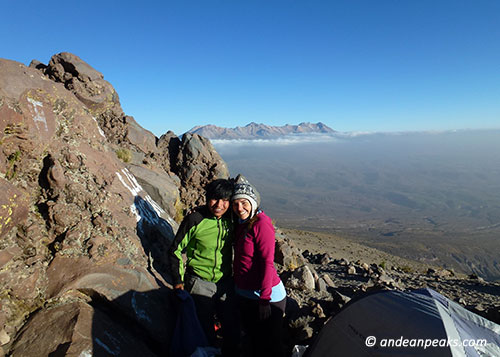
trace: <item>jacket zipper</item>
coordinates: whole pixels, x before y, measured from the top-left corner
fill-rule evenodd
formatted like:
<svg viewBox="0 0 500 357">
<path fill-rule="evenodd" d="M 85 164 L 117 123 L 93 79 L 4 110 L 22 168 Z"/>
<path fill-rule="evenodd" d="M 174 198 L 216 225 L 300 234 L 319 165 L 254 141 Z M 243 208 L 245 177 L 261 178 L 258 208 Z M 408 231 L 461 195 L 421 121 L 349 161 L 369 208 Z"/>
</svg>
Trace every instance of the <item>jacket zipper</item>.
<svg viewBox="0 0 500 357">
<path fill-rule="evenodd" d="M 216 282 L 215 281 L 215 272 L 217 265 L 217 252 L 219 248 L 220 235 L 221 231 L 220 226 L 220 219 L 215 218 L 217 219 L 218 236 L 217 234 L 217 243 L 216 248 L 214 254 L 215 254 L 215 258 L 214 262 L 215 262 L 213 269 L 213 276 L 212 281 Z"/>
</svg>

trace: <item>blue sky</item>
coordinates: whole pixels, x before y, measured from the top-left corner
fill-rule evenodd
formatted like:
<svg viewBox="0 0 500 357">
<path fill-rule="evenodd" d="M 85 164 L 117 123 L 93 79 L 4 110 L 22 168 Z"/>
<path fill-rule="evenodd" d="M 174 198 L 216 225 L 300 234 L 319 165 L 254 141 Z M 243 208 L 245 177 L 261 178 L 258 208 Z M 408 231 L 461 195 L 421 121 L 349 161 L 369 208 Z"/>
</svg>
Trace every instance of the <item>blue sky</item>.
<svg viewBox="0 0 500 357">
<path fill-rule="evenodd" d="M 144 127 L 159 136 L 170 129 L 179 135 L 196 125 L 213 124 L 228 127 L 242 126 L 252 121 L 273 125 L 296 124 L 303 121 L 322 122 L 339 131 L 384 131 L 435 130 L 500 127 L 500 1 L 424 0 L 300 0 L 260 0 L 98 1 L 2 1 L 0 28 L 2 39 L 0 56 L 27 64 L 34 58 L 47 64 L 53 54 L 65 51 L 76 54 L 102 73 L 118 92 L 125 113 L 133 116 Z"/>
</svg>

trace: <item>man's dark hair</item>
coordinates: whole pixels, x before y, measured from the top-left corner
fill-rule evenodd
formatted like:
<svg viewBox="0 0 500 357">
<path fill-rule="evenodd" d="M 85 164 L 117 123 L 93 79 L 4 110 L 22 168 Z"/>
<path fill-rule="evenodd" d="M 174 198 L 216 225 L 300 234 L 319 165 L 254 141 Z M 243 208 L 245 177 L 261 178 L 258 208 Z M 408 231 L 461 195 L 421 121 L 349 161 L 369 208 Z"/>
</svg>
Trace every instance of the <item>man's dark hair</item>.
<svg viewBox="0 0 500 357">
<path fill-rule="evenodd" d="M 206 193 L 206 198 L 207 204 L 210 199 L 221 199 L 228 200 L 231 198 L 233 191 L 233 184 L 230 180 L 224 179 L 218 179 L 211 182 L 205 187 Z"/>
</svg>

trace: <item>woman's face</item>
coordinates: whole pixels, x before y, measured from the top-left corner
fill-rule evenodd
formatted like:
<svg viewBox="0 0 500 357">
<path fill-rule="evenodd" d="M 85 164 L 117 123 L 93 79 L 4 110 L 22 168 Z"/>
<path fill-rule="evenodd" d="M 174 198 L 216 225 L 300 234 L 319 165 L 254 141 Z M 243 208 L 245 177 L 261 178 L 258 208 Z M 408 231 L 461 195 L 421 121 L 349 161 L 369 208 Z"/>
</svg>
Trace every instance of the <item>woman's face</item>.
<svg viewBox="0 0 500 357">
<path fill-rule="evenodd" d="M 245 220 L 250 216 L 252 209 L 251 203 L 247 199 L 241 198 L 242 199 L 238 199 L 234 200 L 232 204 L 233 210 L 238 216 L 240 219 Z"/>
</svg>

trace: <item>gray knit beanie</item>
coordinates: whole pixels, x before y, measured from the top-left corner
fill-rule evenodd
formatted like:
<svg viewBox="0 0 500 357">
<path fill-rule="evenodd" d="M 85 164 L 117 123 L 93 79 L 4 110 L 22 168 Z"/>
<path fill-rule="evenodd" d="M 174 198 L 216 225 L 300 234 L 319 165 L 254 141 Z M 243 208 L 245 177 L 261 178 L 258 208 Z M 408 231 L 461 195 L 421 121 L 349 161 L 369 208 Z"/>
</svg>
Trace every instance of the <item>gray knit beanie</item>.
<svg viewBox="0 0 500 357">
<path fill-rule="evenodd" d="M 252 208 L 251 214 L 249 218 L 252 218 L 255 214 L 260 205 L 260 196 L 256 189 L 252 186 L 244 176 L 240 174 L 236 177 L 235 182 L 233 193 L 231 200 L 232 201 L 243 198 L 248 200 L 251 204 Z"/>
</svg>

